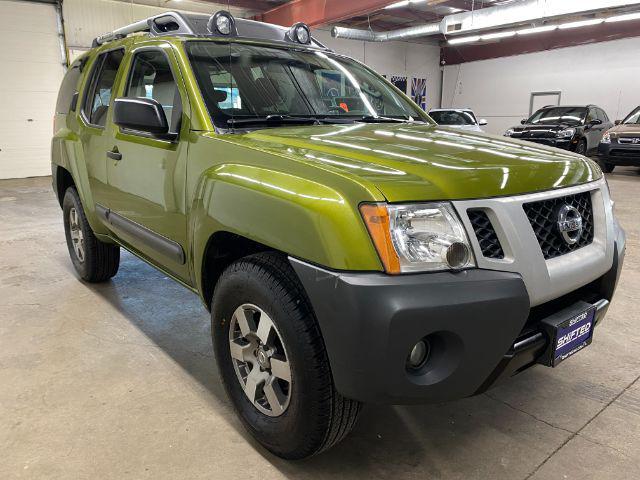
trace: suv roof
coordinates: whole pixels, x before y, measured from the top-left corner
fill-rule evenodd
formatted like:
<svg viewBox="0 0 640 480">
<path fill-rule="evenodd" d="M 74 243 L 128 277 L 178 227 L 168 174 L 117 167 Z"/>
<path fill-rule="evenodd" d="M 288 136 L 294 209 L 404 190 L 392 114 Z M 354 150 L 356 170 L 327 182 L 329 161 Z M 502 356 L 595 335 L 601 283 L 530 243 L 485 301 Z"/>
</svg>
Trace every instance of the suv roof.
<svg viewBox="0 0 640 480">
<path fill-rule="evenodd" d="M 556 108 L 589 108 L 591 107 L 600 108 L 593 104 L 571 104 L 569 105 L 547 105 L 540 108 L 537 110 L 542 110 Z"/>
<path fill-rule="evenodd" d="M 210 16 L 205 14 L 187 14 L 172 11 L 160 14 L 117 29 L 95 38 L 92 46 L 96 47 L 112 41 L 124 38 L 131 34 L 145 32 L 151 37 L 168 36 L 177 37 L 223 39 L 240 38 L 289 44 L 301 44 L 296 38 L 295 30 L 299 28 L 306 28 L 309 40 L 305 45 L 327 50 L 331 50 L 311 36 L 309 27 L 302 23 L 297 23 L 288 28 L 277 25 L 245 19 L 236 19 L 229 13 L 225 11 L 219 11 Z M 230 32 L 225 35 L 216 30 L 216 19 L 221 16 L 229 18 Z"/>
</svg>

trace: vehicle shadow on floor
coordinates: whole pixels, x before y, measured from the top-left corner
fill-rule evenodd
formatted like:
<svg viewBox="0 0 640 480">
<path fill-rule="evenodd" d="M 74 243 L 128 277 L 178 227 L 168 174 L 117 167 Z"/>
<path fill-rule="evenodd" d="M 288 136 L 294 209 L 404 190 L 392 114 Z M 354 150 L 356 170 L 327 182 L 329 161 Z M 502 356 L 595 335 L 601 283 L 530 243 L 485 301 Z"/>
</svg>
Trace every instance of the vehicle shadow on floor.
<svg viewBox="0 0 640 480">
<path fill-rule="evenodd" d="M 108 283 L 88 286 L 106 300 L 119 313 L 175 361 L 188 373 L 212 394 L 213 406 L 220 405 L 230 406 L 223 388 L 219 382 L 211 344 L 209 315 L 197 296 L 127 252 L 123 251 L 118 275 Z M 368 407 L 363 413 L 360 424 L 352 438 L 365 437 L 374 437 L 382 450 L 389 450 L 387 455 L 392 455 L 394 450 L 414 450 L 419 448 L 418 444 L 411 440 L 414 436 L 411 431 L 414 427 L 404 427 L 403 414 L 390 407 Z M 363 460 L 361 453 L 355 451 L 353 461 L 361 465 Z M 262 453 L 273 461 L 278 460 L 259 447 Z M 70 265 L 66 265 L 67 270 L 73 271 Z M 396 435 L 403 440 L 393 439 Z M 241 428 L 239 422 L 233 423 Z M 319 458 L 328 458 L 326 454 Z"/>
<path fill-rule="evenodd" d="M 487 396 L 481 396 L 444 404 L 395 407 L 366 405 L 354 432 L 337 447 L 316 457 L 298 462 L 286 462 L 272 455 L 254 441 L 233 415 L 228 415 L 228 421 L 266 460 L 291 479 L 320 478 L 337 475 L 341 478 L 361 478 L 365 475 L 376 478 L 411 476 L 418 465 L 421 472 L 429 472 L 435 479 L 445 475 L 458 475 L 476 471 L 478 459 L 499 466 L 505 452 L 481 439 L 503 429 L 505 421 L 511 422 L 511 428 L 531 433 L 532 425 L 523 425 L 529 419 Z M 211 343 L 209 315 L 197 296 L 130 254 L 123 251 L 119 274 L 109 283 L 88 286 L 111 304 L 119 313 L 176 362 L 211 394 L 209 400 L 212 409 L 230 409 L 230 404 L 218 379 Z"/>
</svg>

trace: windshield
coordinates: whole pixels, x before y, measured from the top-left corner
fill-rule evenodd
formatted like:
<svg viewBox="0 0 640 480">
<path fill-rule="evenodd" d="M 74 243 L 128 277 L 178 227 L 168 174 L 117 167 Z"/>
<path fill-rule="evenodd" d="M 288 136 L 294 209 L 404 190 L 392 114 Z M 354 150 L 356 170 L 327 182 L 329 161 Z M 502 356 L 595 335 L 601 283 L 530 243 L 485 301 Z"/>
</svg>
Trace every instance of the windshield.
<svg viewBox="0 0 640 480">
<path fill-rule="evenodd" d="M 208 110 L 215 124 L 223 129 L 241 122 L 249 122 L 276 118 L 296 121 L 296 117 L 334 120 L 339 123 L 364 119 L 397 121 L 408 120 L 430 121 L 428 116 L 416 105 L 398 94 L 391 85 L 362 65 L 350 59 L 319 51 L 307 51 L 232 43 L 216 43 L 209 41 L 192 41 L 185 44 Z"/>
<path fill-rule="evenodd" d="M 475 117 L 472 112 L 466 111 L 461 111 L 450 110 L 446 111 L 432 111 L 429 115 L 438 125 L 474 125 L 477 123 Z"/>
<path fill-rule="evenodd" d="M 623 122 L 625 124 L 640 124 L 640 107 L 639 107 L 630 114 L 629 115 Z"/>
<path fill-rule="evenodd" d="M 530 124 L 559 124 L 578 125 L 582 123 L 586 115 L 586 108 L 582 107 L 556 107 L 552 108 L 542 109 L 534 113 L 532 117 L 526 122 Z"/>
</svg>

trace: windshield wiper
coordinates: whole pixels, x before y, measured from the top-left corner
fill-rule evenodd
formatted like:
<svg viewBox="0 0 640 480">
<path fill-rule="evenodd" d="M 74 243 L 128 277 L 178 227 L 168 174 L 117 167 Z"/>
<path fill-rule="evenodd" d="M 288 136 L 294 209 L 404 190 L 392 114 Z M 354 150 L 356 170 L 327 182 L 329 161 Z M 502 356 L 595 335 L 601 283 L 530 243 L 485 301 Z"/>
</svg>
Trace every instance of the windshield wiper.
<svg viewBox="0 0 640 480">
<path fill-rule="evenodd" d="M 361 122 L 370 123 L 406 123 L 411 120 L 408 118 L 396 118 L 380 116 L 366 115 L 356 120 Z"/>
<path fill-rule="evenodd" d="M 305 124 L 314 124 L 318 122 L 318 119 L 311 117 L 299 117 L 287 115 L 268 115 L 262 117 L 240 118 L 232 118 L 227 120 L 227 124 L 233 126 L 239 125 L 262 124 L 284 124 L 288 123 Z"/>
<path fill-rule="evenodd" d="M 307 117 L 287 115 L 267 115 L 269 116 L 245 118 L 234 118 L 227 120 L 227 124 L 231 126 L 259 124 L 275 125 L 292 124 L 315 125 L 324 124 L 344 124 L 353 123 L 357 119 L 342 118 L 338 117 L 324 116 Z"/>
</svg>

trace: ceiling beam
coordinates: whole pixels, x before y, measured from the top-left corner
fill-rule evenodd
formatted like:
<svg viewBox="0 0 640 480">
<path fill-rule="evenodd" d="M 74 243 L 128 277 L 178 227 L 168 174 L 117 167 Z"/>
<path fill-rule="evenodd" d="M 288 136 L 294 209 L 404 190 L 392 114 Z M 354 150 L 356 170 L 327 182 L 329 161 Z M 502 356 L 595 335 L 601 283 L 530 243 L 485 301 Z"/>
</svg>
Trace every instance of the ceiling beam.
<svg viewBox="0 0 640 480">
<path fill-rule="evenodd" d="M 356 16 L 375 12 L 397 1 L 398 0 L 294 0 L 256 16 L 256 20 L 287 26 L 291 25 L 297 22 L 303 22 L 311 26 L 316 26 L 348 19 Z"/>
<path fill-rule="evenodd" d="M 273 8 L 274 4 L 266 0 L 200 0 L 206 3 L 218 4 L 222 7 L 228 5 L 232 7 L 243 8 L 254 11 L 265 11 Z"/>
<path fill-rule="evenodd" d="M 421 21 L 425 22 L 430 21 L 435 21 L 439 20 L 439 16 L 430 12 L 414 9 L 406 8 L 399 8 L 395 9 L 385 10 L 379 14 L 388 17 L 392 17 L 406 19 L 416 21 Z"/>
</svg>

